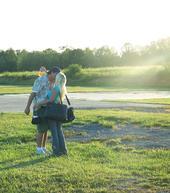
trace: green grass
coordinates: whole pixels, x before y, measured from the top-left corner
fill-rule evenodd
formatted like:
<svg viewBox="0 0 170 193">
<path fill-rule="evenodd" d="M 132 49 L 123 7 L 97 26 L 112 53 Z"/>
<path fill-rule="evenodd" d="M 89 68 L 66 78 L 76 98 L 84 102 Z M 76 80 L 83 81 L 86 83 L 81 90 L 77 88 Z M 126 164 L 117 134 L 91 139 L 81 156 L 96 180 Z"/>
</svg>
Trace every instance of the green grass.
<svg viewBox="0 0 170 193">
<path fill-rule="evenodd" d="M 76 111 L 78 118 L 75 122 L 75 124 L 84 124 L 89 122 L 90 123 L 97 123 L 102 125 L 106 127 L 110 127 L 114 129 L 115 125 L 118 123 L 125 124 L 129 123 L 142 125 L 143 126 L 152 127 L 156 126 L 160 127 L 164 127 L 169 129 L 170 125 L 170 114 L 166 113 L 154 113 L 142 112 L 138 112 L 130 110 L 131 111 L 125 110 L 117 110 L 109 109 L 106 109 L 102 110 L 86 110 L 82 111 L 76 110 Z"/>
<path fill-rule="evenodd" d="M 112 67 L 95 68 L 88 68 L 83 70 L 83 74 L 85 74 L 91 76 L 96 76 L 100 77 L 101 76 L 107 76 L 105 77 L 112 76 L 117 76 L 117 77 L 121 75 L 130 75 L 134 76 L 139 75 L 144 75 L 149 71 L 154 69 L 154 72 L 158 72 L 163 69 L 163 67 L 158 65 L 149 65 L 147 66 L 128 66 Z"/>
<path fill-rule="evenodd" d="M 30 93 L 32 89 L 30 86 L 21 86 L 19 85 L 15 86 L 11 85 L 7 85 L 3 86 L 5 85 L 0 85 L 0 94 L 21 94 Z"/>
<path fill-rule="evenodd" d="M 103 91 L 113 89 L 156 89 L 161 90 L 170 88 L 169 81 L 170 83 L 170 75 L 169 77 L 170 72 L 166 70 L 163 66 L 128 66 L 126 67 L 121 67 L 99 68 L 88 68 L 84 69 L 78 74 L 71 77 L 73 78 L 68 77 L 68 86 L 87 87 L 91 90 L 99 90 Z M 32 85 L 34 81 L 37 76 L 35 71 L 33 72 L 10 72 L 0 73 L 0 84 L 13 85 Z"/>
<path fill-rule="evenodd" d="M 84 143 L 79 143 L 71 142 L 67 143 L 69 154 L 69 158 L 64 157 L 60 158 L 48 157 L 43 157 L 35 155 L 35 136 L 36 131 L 34 126 L 30 122 L 31 116 L 27 116 L 18 113 L 14 114 L 10 113 L 0 113 L 0 124 L 0 192 L 17 193 L 50 193 L 59 192 L 73 193 L 78 192 L 104 193 L 113 192 L 117 193 L 142 192 L 168 192 L 170 189 L 170 173 L 169 168 L 170 151 L 163 149 L 138 149 L 120 145 L 119 148 L 115 148 L 116 144 L 105 141 L 99 141 Z M 73 124 L 99 123 L 105 126 L 114 126 L 116 122 L 124 123 L 128 121 L 135 123 L 149 126 L 156 125 L 169 127 L 170 121 L 170 115 L 161 114 L 155 115 L 151 113 L 143 113 L 126 111 L 106 110 L 77 110 L 76 115 L 77 119 Z"/>
<path fill-rule="evenodd" d="M 110 86 L 114 88 L 119 88 L 140 89 L 165 89 L 169 88 L 169 80 L 170 82 L 169 74 L 170 72 L 166 71 L 163 66 L 126 66 L 125 67 L 121 67 L 99 68 L 94 68 L 84 69 L 82 73 L 81 78 L 79 82 L 80 85 L 85 85 L 83 84 L 97 86 L 103 85 L 101 86 Z M 72 84 L 76 84 L 76 82 L 72 81 L 71 80 Z"/>
<path fill-rule="evenodd" d="M 170 103 L 170 98 L 156 98 L 154 99 L 131 99 L 125 100 L 127 99 L 123 100 L 115 100 L 112 102 L 130 102 L 139 103 L 143 103 L 158 104 L 165 104 L 169 105 Z M 109 101 L 108 99 L 107 101 Z"/>
<path fill-rule="evenodd" d="M 143 90 L 145 91 L 146 89 L 134 89 L 122 88 L 104 87 L 97 87 L 79 86 L 68 86 L 67 88 L 68 92 L 72 93 L 89 92 L 124 92 L 140 90 L 142 91 Z M 5 94 L 29 94 L 32 90 L 32 86 L 26 85 L 0 85 L 0 95 Z M 129 100 L 129 102 L 133 102 L 133 100 Z M 142 102 L 142 100 L 140 101 L 139 99 L 139 102 Z M 153 89 L 148 89 L 151 90 Z M 136 101 L 135 99 L 134 102 Z M 159 90 L 161 90 L 160 88 Z M 166 99 L 165 100 L 166 102 Z M 138 100 L 137 101 L 138 103 Z"/>
<path fill-rule="evenodd" d="M 26 94 L 31 93 L 32 89 L 32 87 L 27 85 L 0 85 L 0 94 Z M 68 92 L 73 92 L 75 93 L 80 92 L 78 93 L 83 92 L 104 92 L 117 91 L 121 91 L 117 89 L 108 88 L 104 87 L 86 87 L 74 86 L 70 86 L 68 87 L 67 88 Z"/>
<path fill-rule="evenodd" d="M 36 72 L 3 72 L 5 73 L 0 73 L 0 84 L 11 85 L 32 85 L 33 81 L 34 83 L 35 78 L 37 78 Z"/>
</svg>

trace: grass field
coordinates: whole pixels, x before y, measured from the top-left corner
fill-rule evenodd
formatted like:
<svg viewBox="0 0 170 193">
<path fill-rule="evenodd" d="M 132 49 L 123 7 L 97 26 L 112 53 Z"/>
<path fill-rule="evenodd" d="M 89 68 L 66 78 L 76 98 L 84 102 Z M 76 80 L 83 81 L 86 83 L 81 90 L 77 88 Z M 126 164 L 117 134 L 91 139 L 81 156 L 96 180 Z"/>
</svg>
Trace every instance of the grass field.
<svg viewBox="0 0 170 193">
<path fill-rule="evenodd" d="M 169 71 L 164 68 L 165 67 L 159 66 L 128 66 L 126 67 L 122 67 L 92 68 L 82 69 L 81 73 L 71 77 L 67 77 L 68 79 L 67 85 L 70 86 L 83 87 L 87 87 L 91 90 L 98 90 L 123 89 L 169 89 L 170 87 L 169 83 L 170 81 Z M 6 72 L 4 73 L 0 73 L 0 85 L 6 84 L 7 85 L 27 85 L 31 86 L 37 76 L 35 72 Z"/>
<path fill-rule="evenodd" d="M 101 140 L 85 142 L 68 142 L 69 157 L 63 157 L 59 158 L 39 156 L 35 155 L 35 128 L 30 122 L 31 116 L 26 116 L 22 114 L 0 113 L 0 126 L 0 192 L 17 193 L 28 193 L 32 192 L 41 193 L 52 193 L 57 192 L 76 193 L 86 192 L 97 193 L 109 193 L 107 192 L 121 193 L 140 192 L 145 193 L 170 192 L 170 175 L 169 166 L 170 153 L 169 149 L 158 148 L 154 149 L 149 149 L 125 146 L 118 142 L 118 140 Z M 141 126 L 165 128 L 169 130 L 170 124 L 170 115 L 162 113 L 157 114 L 131 111 L 107 110 L 76 110 L 76 119 L 73 125 L 83 125 L 91 123 L 99 124 L 108 129 L 110 128 L 115 129 L 117 124 L 125 124 L 129 123 Z M 64 132 L 67 128 L 73 124 L 68 124 L 64 126 Z M 49 143 L 48 148 L 51 148 Z"/>
<path fill-rule="evenodd" d="M 74 93 L 87 92 L 121 92 L 136 91 L 137 89 L 137 91 L 141 90 L 139 91 L 145 90 L 143 91 L 150 90 L 148 91 L 157 90 L 164 90 L 163 88 L 161 89 L 150 89 L 140 88 L 136 89 L 122 88 L 104 87 L 94 87 L 76 86 L 68 86 L 67 88 L 68 92 Z M 32 86 L 24 85 L 0 85 L 0 95 L 5 94 L 27 94 L 31 92 L 32 90 Z M 141 100 L 140 102 L 142 102 Z"/>
<path fill-rule="evenodd" d="M 69 92 L 104 92 L 117 91 L 140 90 L 170 90 L 170 84 L 169 86 L 170 79 L 169 72 L 165 70 L 162 66 L 136 66 L 134 67 L 131 66 L 127 67 L 123 67 L 91 68 L 83 69 L 81 73 L 73 78 L 68 77 L 68 81 L 67 84 Z M 4 73 L 0 73 L 0 94 L 9 94 L 26 93 L 30 93 L 34 81 L 37 77 L 36 72 L 6 72 Z"/>
<path fill-rule="evenodd" d="M 103 101 L 118 102 L 125 102 L 129 103 L 127 102 L 134 103 L 143 103 L 147 104 L 145 103 L 152 104 L 161 104 L 170 105 L 170 98 L 152 98 L 150 99 L 129 99 L 115 100 L 105 100 Z"/>
<path fill-rule="evenodd" d="M 24 94 L 31 93 L 32 90 L 32 86 L 24 85 L 0 85 L 0 94 Z M 117 89 L 102 87 L 88 87 L 72 86 L 68 86 L 67 88 L 68 92 L 75 92 L 73 93 L 80 92 L 103 92 L 120 91 L 126 91 L 126 89 Z"/>
</svg>

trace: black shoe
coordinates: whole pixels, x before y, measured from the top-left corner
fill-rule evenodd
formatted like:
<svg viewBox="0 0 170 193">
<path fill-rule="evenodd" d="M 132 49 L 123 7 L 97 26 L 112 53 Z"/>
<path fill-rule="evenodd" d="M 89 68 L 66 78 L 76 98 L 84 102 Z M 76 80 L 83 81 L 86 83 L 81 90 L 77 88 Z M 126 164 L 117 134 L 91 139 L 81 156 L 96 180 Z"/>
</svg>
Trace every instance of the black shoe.
<svg viewBox="0 0 170 193">
<path fill-rule="evenodd" d="M 50 157 L 58 157 L 62 155 L 58 153 L 57 154 L 55 153 L 51 153 L 47 155 Z"/>
<path fill-rule="evenodd" d="M 68 153 L 66 152 L 60 152 L 58 153 L 54 153 L 50 154 L 50 156 L 55 157 L 67 156 L 68 158 Z"/>
<path fill-rule="evenodd" d="M 68 158 L 68 153 L 66 152 L 61 152 L 61 156 L 64 157 Z"/>
</svg>

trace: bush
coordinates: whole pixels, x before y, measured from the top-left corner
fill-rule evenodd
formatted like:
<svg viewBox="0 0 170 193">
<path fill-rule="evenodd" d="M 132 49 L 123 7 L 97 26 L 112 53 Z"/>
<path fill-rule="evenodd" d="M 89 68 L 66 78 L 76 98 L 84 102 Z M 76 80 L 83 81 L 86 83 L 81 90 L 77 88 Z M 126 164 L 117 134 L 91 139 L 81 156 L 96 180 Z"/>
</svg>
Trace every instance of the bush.
<svg viewBox="0 0 170 193">
<path fill-rule="evenodd" d="M 82 66 L 78 64 L 71 64 L 73 65 L 69 65 L 69 67 L 65 70 L 66 76 L 70 77 L 71 78 L 77 77 L 81 74 L 82 70 Z"/>
</svg>

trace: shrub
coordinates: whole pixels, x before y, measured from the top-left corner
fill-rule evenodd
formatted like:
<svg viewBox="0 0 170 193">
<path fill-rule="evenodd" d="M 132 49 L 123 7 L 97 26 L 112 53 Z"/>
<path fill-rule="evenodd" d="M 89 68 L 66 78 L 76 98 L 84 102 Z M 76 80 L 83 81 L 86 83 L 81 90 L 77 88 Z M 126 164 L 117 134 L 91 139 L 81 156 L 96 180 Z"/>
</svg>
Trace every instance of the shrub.
<svg viewBox="0 0 170 193">
<path fill-rule="evenodd" d="M 82 66 L 78 64 L 71 64 L 73 65 L 69 65 L 69 66 L 65 71 L 66 75 L 71 78 L 77 77 L 81 74 L 82 70 Z"/>
</svg>

